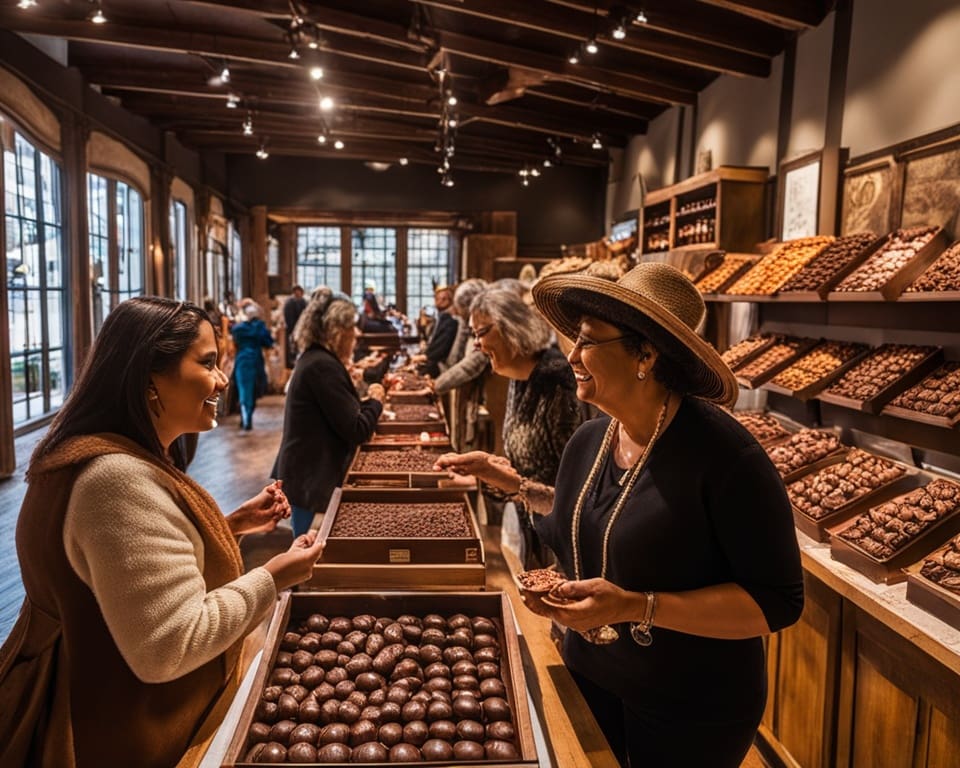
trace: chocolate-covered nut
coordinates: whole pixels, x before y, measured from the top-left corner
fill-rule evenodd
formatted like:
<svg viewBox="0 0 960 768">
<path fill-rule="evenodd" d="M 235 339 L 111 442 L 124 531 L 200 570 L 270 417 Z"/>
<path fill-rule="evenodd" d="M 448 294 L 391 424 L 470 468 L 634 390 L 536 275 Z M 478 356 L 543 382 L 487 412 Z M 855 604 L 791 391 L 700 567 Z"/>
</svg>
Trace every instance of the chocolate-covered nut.
<svg viewBox="0 0 960 768">
<path fill-rule="evenodd" d="M 321 634 L 314 632 L 306 632 L 301 638 L 298 644 L 299 650 L 303 650 L 313 654 L 320 650 L 320 640 Z"/>
<path fill-rule="evenodd" d="M 446 635 L 443 630 L 434 626 L 429 626 L 423 629 L 421 636 L 420 646 L 433 645 L 441 648 L 445 645 Z"/>
<path fill-rule="evenodd" d="M 311 692 L 301 684 L 297 684 L 288 687 L 283 691 L 293 697 L 300 704 L 307 696 Z"/>
<path fill-rule="evenodd" d="M 321 713 L 321 703 L 312 696 L 304 700 L 300 705 L 297 718 L 300 723 L 318 723 Z"/>
<path fill-rule="evenodd" d="M 368 692 L 368 704 L 375 706 L 380 707 L 387 701 L 386 696 L 387 691 L 385 687 L 382 687 L 375 689 Z"/>
<path fill-rule="evenodd" d="M 364 647 L 365 653 L 372 658 L 376 656 L 386 645 L 386 641 L 382 634 L 376 633 L 368 634 Z"/>
<path fill-rule="evenodd" d="M 247 752 L 245 756 L 245 761 L 248 762 L 257 763 L 260 755 L 263 751 L 266 743 L 260 742 L 261 743 L 254 744 Z"/>
<path fill-rule="evenodd" d="M 485 720 L 488 722 L 511 719 L 511 713 L 509 705 L 506 700 L 500 697 L 490 697 L 483 700 L 482 705 Z"/>
<path fill-rule="evenodd" d="M 406 642 L 416 644 L 420 642 L 422 635 L 422 628 L 415 624 L 403 624 L 403 635 Z"/>
<path fill-rule="evenodd" d="M 390 747 L 389 756 L 389 761 L 398 763 L 411 762 L 420 762 L 423 758 L 421 751 L 415 745 L 404 743 L 398 743 Z"/>
<path fill-rule="evenodd" d="M 277 685 L 270 685 L 265 687 L 261 697 L 264 701 L 271 702 L 277 702 L 280 696 L 284 691 L 284 687 Z"/>
<path fill-rule="evenodd" d="M 300 684 L 306 688 L 311 690 L 324 683 L 326 671 L 316 665 L 309 666 L 300 673 Z"/>
<path fill-rule="evenodd" d="M 357 647 L 352 643 L 346 640 L 344 640 L 337 644 L 336 650 L 338 654 L 338 662 L 342 667 L 348 662 L 350 658 L 354 656 L 358 651 Z"/>
<path fill-rule="evenodd" d="M 488 739 L 498 740 L 511 741 L 515 738 L 515 730 L 513 724 L 507 721 L 504 720 L 488 723 L 486 727 L 486 735 Z"/>
<path fill-rule="evenodd" d="M 402 715 L 401 705 L 394 702 L 388 701 L 381 705 L 380 706 L 380 718 L 382 723 L 393 722 L 400 722 Z"/>
<path fill-rule="evenodd" d="M 327 671 L 324 681 L 334 686 L 348 679 L 349 675 L 343 667 L 337 666 Z"/>
<path fill-rule="evenodd" d="M 286 761 L 287 753 L 286 747 L 282 744 L 275 742 L 270 742 L 262 745 L 255 745 L 258 747 L 262 747 L 257 754 L 254 762 L 261 763 L 272 763 L 270 764 L 282 763 Z"/>
<path fill-rule="evenodd" d="M 441 692 L 449 694 L 452 690 L 452 683 L 447 677 L 434 677 L 424 682 L 423 689 L 431 693 L 437 692 Z"/>
<path fill-rule="evenodd" d="M 473 663 L 472 659 L 465 659 L 455 663 L 450 669 L 452 676 L 467 674 L 469 675 L 478 676 L 478 667 Z M 429 677 L 431 676 L 425 670 L 425 674 Z"/>
<path fill-rule="evenodd" d="M 268 724 L 260 722 L 253 722 L 248 731 L 248 743 L 253 744 L 269 742 L 269 737 L 271 726 Z"/>
<path fill-rule="evenodd" d="M 387 701 L 401 706 L 407 703 L 411 697 L 412 693 L 408 686 L 402 685 L 392 685 L 387 692 Z"/>
<path fill-rule="evenodd" d="M 448 666 L 452 666 L 457 662 L 463 660 L 470 660 L 474 657 L 466 646 L 455 646 L 446 647 L 443 651 L 443 660 Z M 492 649 L 480 649 L 477 654 L 484 650 L 493 650 Z"/>
<path fill-rule="evenodd" d="M 421 661 L 420 650 L 418 646 L 413 644 L 407 644 L 404 649 L 403 658 L 415 660 L 419 663 Z"/>
<path fill-rule="evenodd" d="M 356 686 L 354 682 L 350 680 L 344 680 L 339 682 L 335 686 L 335 695 L 339 700 L 344 701 L 348 698 L 350 694 L 354 692 Z"/>
<path fill-rule="evenodd" d="M 323 649 L 314 654 L 314 662 L 323 669 L 328 671 L 336 667 L 338 660 L 338 655 L 335 650 L 329 649 Z"/>
<path fill-rule="evenodd" d="M 456 734 L 458 739 L 478 742 L 482 742 L 487 737 L 484 726 L 476 719 L 461 719 L 456 725 Z"/>
<path fill-rule="evenodd" d="M 442 660 L 442 649 L 440 646 L 432 644 L 427 644 L 420 647 L 420 657 L 421 663 L 426 664 L 434 663 Z"/>
<path fill-rule="evenodd" d="M 350 727 L 343 723 L 331 723 L 322 729 L 319 736 L 319 744 L 324 745 L 334 743 L 340 743 L 345 744 L 349 742 L 350 736 Z"/>
<path fill-rule="evenodd" d="M 299 742 L 290 746 L 287 751 L 286 760 L 291 763 L 298 764 L 316 763 L 317 759 L 317 748 L 312 744 L 304 742 Z"/>
<path fill-rule="evenodd" d="M 352 750 L 347 744 L 338 742 L 336 743 L 327 743 L 319 749 L 317 758 L 320 763 L 346 763 L 350 761 Z"/>
<path fill-rule="evenodd" d="M 361 708 L 351 701 L 342 701 L 339 706 L 337 716 L 340 721 L 347 724 L 352 724 L 358 720 L 360 716 Z M 487 701 L 492 701 L 488 699 Z"/>
<path fill-rule="evenodd" d="M 500 669 L 498 664 L 494 662 L 481 662 L 476 667 L 477 671 L 476 673 L 479 679 L 495 678 L 500 676 Z"/>
<path fill-rule="evenodd" d="M 472 649 L 474 636 L 472 630 L 468 627 L 460 627 L 446 636 L 446 647 L 462 647 L 468 649 Z"/>
<path fill-rule="evenodd" d="M 379 706 L 369 705 L 362 709 L 360 717 L 360 720 L 368 720 L 375 723 L 378 727 L 382 723 L 381 716 L 381 711 Z"/>
<path fill-rule="evenodd" d="M 441 739 L 452 742 L 456 736 L 456 725 L 452 720 L 446 719 L 442 719 L 430 723 L 428 727 L 428 733 L 430 738 L 434 738 Z"/>
<path fill-rule="evenodd" d="M 488 678 L 480 682 L 479 691 L 484 698 L 492 697 L 497 697 L 506 698 L 506 690 L 505 686 L 501 680 L 494 678 Z"/>
<path fill-rule="evenodd" d="M 373 659 L 372 664 L 373 670 L 385 676 L 389 676 L 393 671 L 397 663 L 402 657 L 404 646 L 399 643 L 391 643 L 382 649 Z"/>
<path fill-rule="evenodd" d="M 452 703 L 452 709 L 454 714 L 457 718 L 471 720 L 477 720 L 481 719 L 482 709 L 480 702 L 472 696 L 458 696 Z"/>
<path fill-rule="evenodd" d="M 344 641 L 349 642 L 359 649 L 365 645 L 368 633 L 355 629 L 344 636 Z"/>
<path fill-rule="evenodd" d="M 354 748 L 351 753 L 350 761 L 353 763 L 367 763 L 386 762 L 388 758 L 388 750 L 383 745 L 376 741 L 369 741 Z"/>
<path fill-rule="evenodd" d="M 271 673 L 270 680 L 270 684 L 285 687 L 299 682 L 299 676 L 292 668 L 286 667 L 275 667 Z"/>
<path fill-rule="evenodd" d="M 288 744 L 290 735 L 297 726 L 297 723 L 291 719 L 285 719 L 277 722 L 271 728 L 269 741 L 278 743 L 284 745 Z"/>
<path fill-rule="evenodd" d="M 436 662 L 428 665 L 423 671 L 424 677 L 428 679 L 436 677 L 452 678 L 451 669 L 445 664 L 440 662 Z"/>
<path fill-rule="evenodd" d="M 336 649 L 339 644 L 343 641 L 343 636 L 340 634 L 331 630 L 329 630 L 322 634 L 320 641 L 322 649 L 326 649 L 331 650 Z"/>
<path fill-rule="evenodd" d="M 289 667 L 292 659 L 292 653 L 288 651 L 284 651 L 280 650 L 275 657 L 274 666 L 275 668 L 284 667 Z"/>
<path fill-rule="evenodd" d="M 471 675 L 459 675 L 452 680 L 455 689 L 465 689 L 474 690 L 479 689 L 479 682 L 475 676 Z"/>
<path fill-rule="evenodd" d="M 363 673 L 369 672 L 372 668 L 372 659 L 367 653 L 357 653 L 346 663 L 345 668 L 350 677 L 354 678 Z"/>
<path fill-rule="evenodd" d="M 451 692 L 452 700 L 455 701 L 460 697 L 472 698 L 475 700 L 480 701 L 482 698 L 478 688 L 474 689 L 469 689 L 465 688 L 463 689 L 455 689 Z"/>
<path fill-rule="evenodd" d="M 451 629 L 455 630 L 459 628 L 471 628 L 472 624 L 471 619 L 462 613 L 459 613 L 447 618 L 447 626 Z"/>
<path fill-rule="evenodd" d="M 325 616 L 321 614 L 312 614 L 307 618 L 306 623 L 307 628 L 312 632 L 321 634 L 329 629 L 329 619 Z"/>
<path fill-rule="evenodd" d="M 449 720 L 453 715 L 453 710 L 451 704 L 441 700 L 435 700 L 428 703 L 426 716 L 427 722 L 432 722 L 440 720 Z"/>
<path fill-rule="evenodd" d="M 376 740 L 379 728 L 373 721 L 361 719 L 351 725 L 350 732 L 350 745 L 355 747 L 367 742 Z"/>
<path fill-rule="evenodd" d="M 328 631 L 337 633 L 343 636 L 349 633 L 354 629 L 352 621 L 350 618 L 343 616 L 336 616 L 338 617 L 331 618 Z"/>
<path fill-rule="evenodd" d="M 269 702 L 261 698 L 258 702 L 255 711 L 254 716 L 256 720 L 269 724 L 274 723 L 278 718 L 278 706 L 276 702 Z"/>
<path fill-rule="evenodd" d="M 317 699 L 321 704 L 327 700 L 335 697 L 335 686 L 325 680 L 313 689 L 313 697 Z"/>
<path fill-rule="evenodd" d="M 441 630 L 445 630 L 447 627 L 447 622 L 445 618 L 437 614 L 429 614 L 422 618 L 422 626 L 425 628 L 435 628 Z"/>
<path fill-rule="evenodd" d="M 421 702 L 425 705 L 429 704 L 430 701 L 432 701 L 432 696 L 430 692 L 426 691 L 418 691 L 412 695 L 411 700 Z"/>
<path fill-rule="evenodd" d="M 292 745 L 301 742 L 306 742 L 312 744 L 316 744 L 321 730 L 317 725 L 308 723 L 299 723 L 291 732 L 288 739 L 288 743 Z"/>
<path fill-rule="evenodd" d="M 411 677 L 415 677 L 419 680 L 422 680 L 424 675 L 419 663 L 411 659 L 401 659 L 395 666 L 391 676 L 391 680 L 395 681 L 402 678 Z"/>
<path fill-rule="evenodd" d="M 426 707 L 423 702 L 410 700 L 401 707 L 401 718 L 403 722 L 408 723 L 414 721 L 420 721 L 425 719 L 426 715 Z"/>
<path fill-rule="evenodd" d="M 466 740 L 462 740 L 453 744 L 454 759 L 466 761 L 470 760 L 475 761 L 483 760 L 485 756 L 485 751 L 484 746 L 476 741 Z"/>
<path fill-rule="evenodd" d="M 494 623 L 488 618 L 480 616 L 476 616 L 471 619 L 471 626 L 475 634 L 487 634 L 496 636 L 496 629 Z"/>
<path fill-rule="evenodd" d="M 394 623 L 385 627 L 382 634 L 387 643 L 403 643 L 404 641 L 403 625 L 402 625 L 397 622 Z"/>
<path fill-rule="evenodd" d="M 287 651 L 291 653 L 299 649 L 299 643 L 302 636 L 298 633 L 290 631 L 284 634 L 281 640 L 280 646 L 281 650 Z"/>
<path fill-rule="evenodd" d="M 498 641 L 495 635 L 485 634 L 476 634 L 473 639 L 473 644 L 475 649 L 486 647 L 498 647 L 499 645 Z"/>
<path fill-rule="evenodd" d="M 403 740 L 408 743 L 412 744 L 419 747 L 427 740 L 429 731 L 427 723 L 422 720 L 414 720 L 406 723 L 403 727 Z"/>
<path fill-rule="evenodd" d="M 487 759 L 492 760 L 515 760 L 519 758 L 519 754 L 516 748 L 512 742 L 503 740 L 491 739 L 484 743 L 484 748 Z"/>
<path fill-rule="evenodd" d="M 339 710 L 341 702 L 335 698 L 331 698 L 321 704 L 319 722 L 325 725 L 330 724 L 336 721 L 339 715 Z"/>
<path fill-rule="evenodd" d="M 283 693 L 278 700 L 277 705 L 277 716 L 280 720 L 293 719 L 298 715 L 300 703 L 294 697 L 287 693 Z"/>
<path fill-rule="evenodd" d="M 357 705 L 361 710 L 367 706 L 367 697 L 365 693 L 361 691 L 355 690 L 345 699 Z"/>
<path fill-rule="evenodd" d="M 378 731 L 378 740 L 387 747 L 390 748 L 401 742 L 403 735 L 403 728 L 399 723 L 393 722 L 382 724 Z"/>
<path fill-rule="evenodd" d="M 375 672 L 366 671 L 357 675 L 355 681 L 356 688 L 361 691 L 368 692 L 375 691 L 385 684 L 385 680 L 382 675 Z"/>
<path fill-rule="evenodd" d="M 429 739 L 421 746 L 420 750 L 424 760 L 428 762 L 433 762 L 453 759 L 454 755 L 453 749 L 450 743 L 441 739 Z"/>
</svg>

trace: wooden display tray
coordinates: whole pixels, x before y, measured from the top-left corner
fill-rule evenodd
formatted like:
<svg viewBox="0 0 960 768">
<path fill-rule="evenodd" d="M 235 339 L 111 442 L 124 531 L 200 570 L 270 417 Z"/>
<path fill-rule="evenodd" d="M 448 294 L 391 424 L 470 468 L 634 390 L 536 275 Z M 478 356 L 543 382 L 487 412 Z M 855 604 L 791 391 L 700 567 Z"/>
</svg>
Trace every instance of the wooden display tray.
<svg viewBox="0 0 960 768">
<path fill-rule="evenodd" d="M 825 543 L 830 541 L 829 529 L 836 528 L 870 508 L 911 490 L 919 486 L 923 477 L 920 471 L 914 467 L 909 467 L 894 461 L 905 469 L 905 474 L 890 482 L 877 488 L 824 516 L 818 519 L 812 518 L 792 504 L 793 515 L 796 527 L 805 534 L 818 541 Z"/>
<path fill-rule="evenodd" d="M 397 450 L 398 446 L 387 444 L 367 444 L 358 448 L 347 471 L 344 482 L 344 486 L 365 487 L 430 488 L 437 488 L 440 482 L 449 479 L 449 473 L 445 471 L 357 470 L 355 468 L 362 454 L 393 450 Z M 446 448 L 427 444 L 423 446 L 423 453 L 438 457 L 446 452 Z"/>
<path fill-rule="evenodd" d="M 811 399 L 838 379 L 848 370 L 853 367 L 867 356 L 871 350 L 868 347 L 820 379 L 815 381 L 799 390 L 792 390 L 777 384 L 770 380 L 763 384 L 762 388 L 774 392 L 787 395 L 799 400 L 804 401 Z M 815 352 L 815 348 L 809 352 Z M 799 362 L 800 358 L 793 362 Z"/>
<path fill-rule="evenodd" d="M 381 447 L 387 448 L 410 447 L 439 447 L 447 450 L 451 449 L 451 443 L 448 435 L 444 432 L 428 432 L 428 440 L 421 439 L 421 433 L 405 433 L 394 434 L 373 434 L 369 442 L 361 444 L 362 449 Z"/>
<path fill-rule="evenodd" d="M 519 759 L 510 761 L 475 761 L 469 765 L 493 765 L 503 768 L 539 765 L 527 697 L 527 690 L 515 621 L 510 602 L 502 592 L 476 593 L 448 592 L 419 593 L 379 592 L 364 592 L 283 592 L 277 604 L 267 632 L 267 641 L 248 696 L 222 763 L 222 768 L 253 768 L 254 764 L 243 760 L 249 749 L 247 737 L 258 702 L 275 662 L 282 638 L 292 620 L 299 622 L 314 612 L 331 616 L 354 616 L 364 614 L 383 616 L 416 615 L 422 617 L 432 613 L 448 616 L 461 612 L 469 616 L 481 615 L 491 618 L 496 626 L 501 649 L 500 668 L 513 718 Z M 441 768 L 454 768 L 464 762 L 444 761 L 428 763 Z M 423 766 L 425 762 L 410 763 Z M 387 765 L 381 763 L 365 765 Z"/>
<path fill-rule="evenodd" d="M 898 302 L 902 301 L 931 302 L 953 302 L 960 301 L 960 290 L 950 290 L 948 291 L 937 291 L 905 292 L 901 293 L 897 299 Z"/>
<path fill-rule="evenodd" d="M 851 301 L 895 301 L 909 285 L 938 258 L 948 245 L 948 239 L 944 230 L 940 227 L 931 240 L 902 267 L 890 277 L 888 281 L 877 289 L 870 291 L 843 291 L 831 290 L 826 297 L 828 301 L 846 302 Z M 886 243 L 889 238 L 884 238 L 882 242 Z"/>
<path fill-rule="evenodd" d="M 794 301 L 817 301 L 826 300 L 835 287 L 846 277 L 862 265 L 886 240 L 885 235 L 876 239 L 865 248 L 846 265 L 832 275 L 814 290 L 792 291 L 779 291 L 778 295 L 787 300 Z M 815 257 L 807 266 L 815 261 Z"/>
<path fill-rule="evenodd" d="M 385 419 L 382 414 L 376 425 L 376 432 L 383 434 L 404 434 L 425 432 L 432 433 L 438 432 L 446 434 L 448 430 L 442 404 L 439 400 L 431 404 L 435 409 L 438 415 L 438 419 L 425 419 L 417 421 L 402 421 L 398 419 Z"/>
<path fill-rule="evenodd" d="M 735 366 L 731 366 L 731 370 L 735 371 L 747 364 L 775 344 L 785 338 L 779 334 L 770 334 L 769 338 L 762 344 L 741 359 Z"/>
<path fill-rule="evenodd" d="M 831 557 L 850 566 L 876 583 L 893 584 L 903 582 L 906 578 L 904 568 L 938 547 L 960 531 L 960 510 L 955 510 L 952 514 L 938 521 L 918 535 L 915 539 L 896 552 L 889 558 L 881 560 L 873 557 L 851 543 L 840 537 L 841 532 L 855 523 L 856 518 L 850 519 L 841 524 L 829 529 Z"/>
<path fill-rule="evenodd" d="M 723 294 L 725 290 L 744 275 L 757 261 L 756 257 L 751 255 L 751 260 L 744 262 L 727 277 L 715 290 L 708 292 L 700 291 L 706 295 L 715 296 Z M 729 256 L 744 257 L 740 254 L 726 254 Z M 708 273 L 699 278 L 697 282 L 710 274 Z"/>
<path fill-rule="evenodd" d="M 801 343 L 792 355 L 784 360 L 766 369 L 757 375 L 751 378 L 735 372 L 735 378 L 740 385 L 748 389 L 753 389 L 764 383 L 789 366 L 802 356 L 808 352 L 822 340 L 819 339 L 809 338 L 807 339 L 801 339 Z"/>
<path fill-rule="evenodd" d="M 905 572 L 907 584 L 906 597 L 908 601 L 915 604 L 956 629 L 960 629 L 960 594 L 939 585 L 923 576 L 920 572 L 924 560 L 930 555 L 926 555 L 914 564 L 908 567 Z"/>
<path fill-rule="evenodd" d="M 434 392 L 426 386 L 425 388 L 416 390 L 388 390 L 386 394 L 386 403 L 409 404 L 432 404 L 436 402 L 437 398 Z"/>
<path fill-rule="evenodd" d="M 882 415 L 892 416 L 903 419 L 950 429 L 955 428 L 960 421 L 960 412 L 952 417 L 941 416 L 892 405 L 885 405 L 881 411 Z"/>
<path fill-rule="evenodd" d="M 884 389 L 878 392 L 874 397 L 867 400 L 858 400 L 824 391 L 816 395 L 818 400 L 851 409 L 874 414 L 878 414 L 888 402 L 920 381 L 942 364 L 943 360 L 943 350 L 939 347 Z"/>
<path fill-rule="evenodd" d="M 845 458 L 850 449 L 847 445 L 841 445 L 838 449 L 811 463 L 798 468 L 786 474 L 783 478 L 784 484 L 788 484 L 806 475 L 836 463 Z M 778 447 L 778 444 L 773 444 L 769 448 Z"/>
</svg>

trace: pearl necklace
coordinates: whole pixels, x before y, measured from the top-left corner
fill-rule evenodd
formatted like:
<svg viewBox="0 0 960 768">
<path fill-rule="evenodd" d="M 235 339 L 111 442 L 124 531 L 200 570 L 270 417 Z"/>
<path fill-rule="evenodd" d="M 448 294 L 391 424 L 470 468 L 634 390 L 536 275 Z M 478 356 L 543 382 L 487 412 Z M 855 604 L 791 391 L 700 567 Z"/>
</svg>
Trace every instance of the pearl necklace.
<svg viewBox="0 0 960 768">
<path fill-rule="evenodd" d="M 600 578 L 606 578 L 609 542 L 611 532 L 654 445 L 661 433 L 666 417 L 670 400 L 669 392 L 660 410 L 655 430 L 639 459 L 627 472 L 620 482 L 623 488 L 616 500 L 604 532 L 602 542 L 602 560 Z M 616 419 L 612 419 L 607 429 L 599 450 L 589 473 L 580 491 L 574 508 L 571 526 L 571 537 L 575 580 L 582 579 L 582 562 L 580 548 L 580 526 L 585 499 L 592 488 L 601 469 L 610 451 L 613 437 L 620 425 Z M 608 624 L 579 633 L 588 641 L 598 644 L 608 644 L 614 642 L 619 638 L 619 634 L 615 628 Z"/>
</svg>

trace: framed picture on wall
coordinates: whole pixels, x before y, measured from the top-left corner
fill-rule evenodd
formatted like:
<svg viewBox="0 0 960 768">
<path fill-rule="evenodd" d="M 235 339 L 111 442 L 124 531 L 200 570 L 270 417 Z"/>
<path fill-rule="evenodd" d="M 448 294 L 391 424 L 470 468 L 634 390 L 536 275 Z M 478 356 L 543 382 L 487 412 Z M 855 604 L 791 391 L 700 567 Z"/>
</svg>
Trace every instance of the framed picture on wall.
<svg viewBox="0 0 960 768">
<path fill-rule="evenodd" d="M 781 163 L 778 184 L 778 197 L 779 203 L 777 232 L 781 241 L 786 241 L 818 234 L 820 203 L 820 188 L 822 165 L 822 151 L 816 151 Z"/>
<path fill-rule="evenodd" d="M 897 225 L 894 220 L 900 175 L 894 155 L 887 155 L 868 162 L 852 165 L 844 170 L 840 235 L 870 232 L 881 235 L 890 231 Z"/>
</svg>

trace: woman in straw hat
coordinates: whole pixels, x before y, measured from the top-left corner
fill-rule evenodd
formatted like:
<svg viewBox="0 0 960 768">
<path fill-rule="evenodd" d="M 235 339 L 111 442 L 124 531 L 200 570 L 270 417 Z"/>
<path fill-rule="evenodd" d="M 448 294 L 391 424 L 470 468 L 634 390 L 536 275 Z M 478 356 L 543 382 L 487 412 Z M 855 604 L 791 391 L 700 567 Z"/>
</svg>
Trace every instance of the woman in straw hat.
<svg viewBox="0 0 960 768">
<path fill-rule="evenodd" d="M 762 637 L 797 621 L 803 604 L 802 572 L 789 503 L 780 477 L 757 441 L 718 405 L 731 405 L 737 397 L 736 380 L 714 349 L 695 333 L 706 311 L 698 290 L 679 271 L 665 264 L 646 263 L 616 281 L 583 275 L 543 278 L 533 290 L 536 305 L 558 332 L 576 342 L 568 357 L 577 379 L 577 395 L 609 415 L 584 423 L 566 446 L 554 492 L 498 467 L 499 482 L 545 514 L 536 527 L 569 579 L 541 600 L 528 593 L 524 600 L 531 609 L 578 631 L 565 633 L 563 657 L 623 765 L 739 766 L 751 744 L 764 707 L 766 691 Z"/>
</svg>

